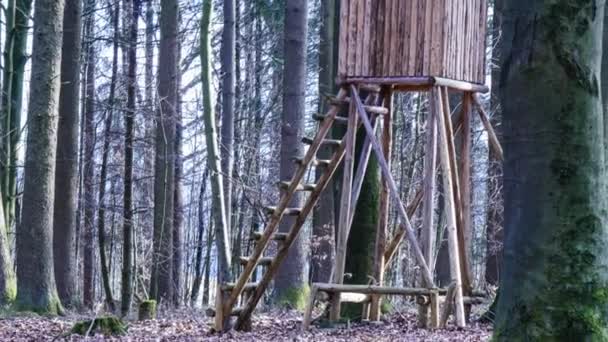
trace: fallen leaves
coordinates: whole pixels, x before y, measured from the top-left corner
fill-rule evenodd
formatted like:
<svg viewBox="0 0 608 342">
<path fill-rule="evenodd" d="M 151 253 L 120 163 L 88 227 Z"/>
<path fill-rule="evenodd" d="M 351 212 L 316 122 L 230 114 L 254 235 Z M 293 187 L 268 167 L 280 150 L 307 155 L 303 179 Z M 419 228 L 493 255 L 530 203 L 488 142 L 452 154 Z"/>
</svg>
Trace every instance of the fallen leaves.
<svg viewBox="0 0 608 342">
<path fill-rule="evenodd" d="M 451 326 L 447 329 L 431 331 L 417 328 L 415 314 L 410 312 L 393 315 L 381 322 L 367 323 L 353 323 L 337 328 L 325 329 L 313 326 L 308 332 L 301 331 L 301 314 L 294 312 L 278 311 L 255 315 L 253 323 L 253 330 L 249 332 L 232 331 L 222 334 L 210 334 L 212 321 L 200 311 L 186 310 L 165 315 L 161 319 L 141 322 L 133 321 L 129 323 L 128 333 L 124 336 L 93 336 L 85 337 L 68 334 L 73 323 L 84 318 L 80 316 L 52 318 L 33 316 L 0 319 L 0 341 L 7 341 L 144 341 L 324 341 L 371 341 L 375 342 L 392 341 L 463 341 L 468 342 L 487 341 L 491 336 L 491 326 L 474 322 L 465 329 L 461 329 Z"/>
</svg>

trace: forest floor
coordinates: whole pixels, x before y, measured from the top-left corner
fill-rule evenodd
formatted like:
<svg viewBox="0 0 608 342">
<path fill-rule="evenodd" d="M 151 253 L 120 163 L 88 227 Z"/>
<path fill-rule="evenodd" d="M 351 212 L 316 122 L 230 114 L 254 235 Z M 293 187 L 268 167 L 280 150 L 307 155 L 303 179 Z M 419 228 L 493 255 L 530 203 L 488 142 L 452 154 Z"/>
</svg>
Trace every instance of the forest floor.
<svg viewBox="0 0 608 342">
<path fill-rule="evenodd" d="M 234 331 L 221 335 L 210 333 L 211 320 L 199 311 L 188 310 L 170 314 L 161 319 L 141 322 L 129 321 L 127 334 L 123 336 L 107 337 L 98 335 L 85 337 L 76 335 L 70 335 L 70 328 L 79 320 L 92 318 L 81 316 L 68 316 L 53 318 L 42 317 L 31 314 L 12 317 L 0 318 L 0 341 L 157 341 L 331 341 L 371 341 L 376 342 L 391 341 L 488 341 L 491 336 L 491 325 L 474 322 L 465 329 L 457 329 L 453 325 L 444 330 L 430 331 L 416 328 L 416 317 L 413 310 L 392 314 L 383 321 L 376 323 L 360 323 L 344 324 L 330 328 L 312 327 L 307 333 L 300 330 L 301 314 L 293 312 L 279 311 L 255 315 L 252 332 L 238 332 Z"/>
</svg>

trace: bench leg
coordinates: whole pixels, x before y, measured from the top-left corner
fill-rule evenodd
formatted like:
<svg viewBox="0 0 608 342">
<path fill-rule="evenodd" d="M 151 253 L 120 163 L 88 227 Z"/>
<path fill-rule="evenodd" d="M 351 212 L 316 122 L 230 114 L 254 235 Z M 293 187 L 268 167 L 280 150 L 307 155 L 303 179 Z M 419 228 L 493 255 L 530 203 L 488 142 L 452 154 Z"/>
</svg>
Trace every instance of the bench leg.
<svg viewBox="0 0 608 342">
<path fill-rule="evenodd" d="M 302 330 L 308 330 L 312 320 L 312 312 L 314 308 L 314 305 L 316 297 L 318 291 L 318 287 L 314 284 L 311 289 L 310 294 L 309 300 L 306 307 L 302 324 Z"/>
</svg>

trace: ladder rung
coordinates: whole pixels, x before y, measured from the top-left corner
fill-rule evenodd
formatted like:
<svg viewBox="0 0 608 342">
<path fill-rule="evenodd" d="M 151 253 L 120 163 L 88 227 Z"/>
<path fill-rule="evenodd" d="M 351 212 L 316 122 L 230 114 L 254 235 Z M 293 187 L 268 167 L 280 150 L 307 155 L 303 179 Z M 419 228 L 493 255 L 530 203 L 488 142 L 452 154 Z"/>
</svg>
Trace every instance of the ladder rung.
<svg viewBox="0 0 608 342">
<path fill-rule="evenodd" d="M 215 317 L 216 315 L 216 313 L 215 309 L 210 307 L 205 310 L 207 317 Z M 231 312 L 231 316 L 239 316 L 243 310 L 243 308 L 239 308 L 234 308 Z"/>
<path fill-rule="evenodd" d="M 274 258 L 272 257 L 263 257 L 258 261 L 258 265 L 261 266 L 269 266 L 272 262 Z M 239 260 L 240 264 L 244 266 L 245 265 L 249 262 L 250 258 L 251 257 L 240 257 Z"/>
<path fill-rule="evenodd" d="M 330 164 L 331 160 L 323 160 L 315 159 L 311 161 L 311 165 L 314 166 L 326 167 Z M 296 163 L 301 165 L 303 162 L 303 158 L 296 158 L 295 161 Z"/>
<path fill-rule="evenodd" d="M 336 116 L 334 122 L 342 124 L 348 124 L 348 118 L 339 116 Z M 317 121 L 323 121 L 326 117 L 325 115 L 317 114 L 313 114 L 313 119 Z"/>
<path fill-rule="evenodd" d="M 236 284 L 237 283 L 226 283 L 221 286 L 221 290 L 224 291 L 231 291 L 235 288 Z M 246 283 L 243 289 L 244 292 L 254 290 L 257 288 L 258 284 L 259 283 Z"/>
<path fill-rule="evenodd" d="M 323 145 L 329 145 L 333 147 L 339 147 L 341 144 L 341 140 L 333 139 L 323 139 L 321 143 Z M 302 140 L 303 143 L 308 145 L 312 145 L 314 139 L 307 137 L 303 137 Z"/>
<path fill-rule="evenodd" d="M 301 208 L 285 208 L 283 215 L 294 216 L 298 216 L 301 212 Z M 265 209 L 269 215 L 270 213 L 271 215 L 275 213 L 277 208 L 273 206 L 268 206 L 270 207 L 265 207 Z"/>
<path fill-rule="evenodd" d="M 316 184 L 299 184 L 296 189 L 296 191 L 314 191 Z M 291 184 L 292 183 L 288 181 L 284 181 L 278 183 L 279 188 L 284 191 L 288 189 Z"/>
<path fill-rule="evenodd" d="M 365 105 L 363 106 L 366 111 L 367 112 L 380 115 L 384 115 L 388 114 L 388 109 L 384 107 L 378 106 Z M 342 100 L 334 98 L 330 99 L 329 101 L 331 105 L 338 106 L 342 106 L 349 105 L 350 103 L 350 98 L 346 97 L 348 98 L 346 98 Z"/>
<path fill-rule="evenodd" d="M 388 109 L 384 107 L 378 106 L 371 106 L 365 105 L 364 108 L 366 111 L 367 112 L 380 115 L 385 115 L 389 113 Z"/>
<path fill-rule="evenodd" d="M 334 97 L 332 97 L 328 99 L 329 104 L 335 106 L 342 106 L 349 105 L 350 103 L 350 99 L 351 98 L 347 97 L 343 99 L 338 99 Z"/>
<path fill-rule="evenodd" d="M 282 241 L 286 240 L 287 234 L 288 233 L 276 233 L 272 235 L 271 239 L 277 241 Z M 261 232 L 253 232 L 251 238 L 253 240 L 260 240 L 262 236 L 263 233 Z"/>
</svg>

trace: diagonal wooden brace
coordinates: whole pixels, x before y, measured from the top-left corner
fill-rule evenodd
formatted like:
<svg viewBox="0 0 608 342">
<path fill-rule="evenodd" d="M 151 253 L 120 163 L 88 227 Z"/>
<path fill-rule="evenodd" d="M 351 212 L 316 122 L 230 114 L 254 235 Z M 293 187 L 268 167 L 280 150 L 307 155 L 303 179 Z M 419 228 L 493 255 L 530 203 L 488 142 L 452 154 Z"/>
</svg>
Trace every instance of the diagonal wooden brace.
<svg viewBox="0 0 608 342">
<path fill-rule="evenodd" d="M 389 186 L 390 192 L 393 199 L 397 205 L 398 212 L 401 219 L 405 225 L 407 237 L 411 244 L 417 261 L 421 269 L 422 275 L 427 284 L 434 284 L 433 278 L 429 268 L 423 255 L 412 227 L 405 208 L 400 198 L 397 186 L 391 173 L 381 147 L 374 134 L 373 128 L 368 118 L 355 86 L 351 84 L 351 99 L 355 101 L 356 110 L 366 131 L 371 143 L 378 162 L 381 168 L 383 175 Z"/>
</svg>

